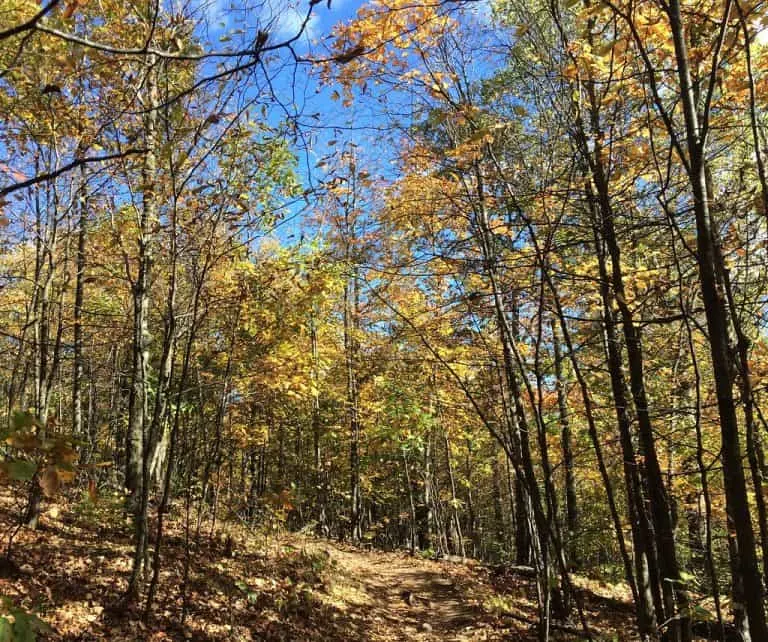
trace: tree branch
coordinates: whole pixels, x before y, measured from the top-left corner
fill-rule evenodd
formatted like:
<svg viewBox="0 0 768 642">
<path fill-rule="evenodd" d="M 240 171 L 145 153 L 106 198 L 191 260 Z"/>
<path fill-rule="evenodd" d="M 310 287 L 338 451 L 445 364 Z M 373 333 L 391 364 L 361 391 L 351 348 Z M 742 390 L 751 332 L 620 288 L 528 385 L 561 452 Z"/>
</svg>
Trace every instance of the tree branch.
<svg viewBox="0 0 768 642">
<path fill-rule="evenodd" d="M 124 151 L 100 156 L 79 158 L 52 171 L 37 175 L 31 178 L 8 185 L 0 190 L 0 198 L 4 197 L 11 193 L 31 186 L 35 184 L 52 180 L 65 173 L 79 166 L 122 158 L 131 155 L 143 154 L 147 150 L 132 148 Z"/>
</svg>

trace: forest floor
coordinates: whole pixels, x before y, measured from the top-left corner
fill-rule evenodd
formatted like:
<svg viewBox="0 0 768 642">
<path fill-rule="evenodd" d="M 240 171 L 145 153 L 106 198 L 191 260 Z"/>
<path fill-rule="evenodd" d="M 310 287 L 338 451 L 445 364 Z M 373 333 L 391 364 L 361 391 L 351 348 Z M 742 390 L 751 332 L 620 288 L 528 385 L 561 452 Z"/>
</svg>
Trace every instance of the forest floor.
<svg viewBox="0 0 768 642">
<path fill-rule="evenodd" d="M 203 526 L 200 546 L 190 548 L 186 607 L 182 595 L 186 550 L 182 519 L 171 519 L 164 542 L 160 587 L 151 618 L 145 625 L 140 611 L 123 609 L 120 599 L 130 573 L 131 533 L 116 500 L 91 504 L 87 501 L 48 503 L 37 531 L 21 529 L 14 538 L 12 562 L 0 563 L 0 594 L 20 607 L 38 614 L 53 630 L 44 639 L 67 641 L 113 640 L 117 642 L 142 640 L 329 641 L 535 640 L 535 588 L 531 580 L 516 572 L 499 572 L 479 564 L 427 560 L 397 552 L 377 552 L 292 534 L 258 533 L 233 524 L 222 524 L 213 538 Z M 588 621 L 597 640 L 632 640 L 625 632 L 633 629 L 630 608 L 621 600 L 622 588 L 578 578 Z M 21 500 L 7 492 L 0 494 L 0 529 L 5 545 L 14 529 Z M 574 632 L 555 631 L 553 640 L 579 640 Z"/>
</svg>

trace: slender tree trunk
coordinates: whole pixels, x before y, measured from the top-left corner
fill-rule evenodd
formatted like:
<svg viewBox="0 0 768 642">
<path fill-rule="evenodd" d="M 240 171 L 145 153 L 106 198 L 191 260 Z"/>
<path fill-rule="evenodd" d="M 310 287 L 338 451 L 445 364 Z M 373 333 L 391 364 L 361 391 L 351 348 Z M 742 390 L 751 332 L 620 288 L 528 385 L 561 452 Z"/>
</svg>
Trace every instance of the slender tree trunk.
<svg viewBox="0 0 768 642">
<path fill-rule="evenodd" d="M 432 522 L 433 518 L 432 507 L 432 482 L 431 455 L 430 451 L 431 441 L 428 436 L 425 442 L 422 454 L 422 489 L 420 500 L 417 509 L 417 520 L 419 547 L 421 551 L 429 550 L 432 546 Z"/>
<path fill-rule="evenodd" d="M 524 485 L 519 476 L 515 473 L 514 484 L 515 537 L 514 540 L 515 560 L 518 565 L 527 565 L 531 563 L 531 535 L 527 520 L 528 511 L 526 507 L 527 502 L 524 489 Z"/>
<path fill-rule="evenodd" d="M 596 236 L 596 248 L 601 278 L 601 294 L 603 302 L 603 315 L 608 361 L 608 367 L 623 457 L 625 483 L 627 488 L 628 508 L 633 534 L 635 562 L 635 572 L 638 588 L 640 627 L 641 634 L 649 638 L 655 638 L 657 622 L 664 622 L 664 612 L 660 591 L 660 582 L 651 527 L 646 513 L 641 481 L 632 437 L 619 344 L 617 337 L 608 276 L 604 256 Z"/>
<path fill-rule="evenodd" d="M 717 280 L 715 251 L 711 226 L 710 205 L 706 190 L 705 161 L 706 140 L 701 126 L 708 127 L 708 122 L 700 123 L 692 84 L 689 58 L 679 0 L 669 0 L 668 11 L 675 52 L 685 130 L 689 174 L 696 222 L 697 256 L 701 294 L 705 310 L 721 430 L 723 472 L 729 528 L 734 530 L 738 547 L 738 571 L 744 587 L 744 596 L 749 624 L 749 636 L 756 642 L 768 639 L 768 631 L 763 603 L 763 587 L 755 550 L 755 543 L 742 460 L 733 384 L 725 298 Z"/>
<path fill-rule="evenodd" d="M 158 140 L 158 98 L 156 60 L 151 54 L 146 61 L 147 66 L 145 95 L 143 101 L 145 112 L 144 121 L 145 151 L 142 172 L 142 205 L 139 218 L 137 274 L 132 286 L 133 292 L 133 328 L 132 367 L 127 444 L 127 464 L 125 484 L 129 494 L 129 506 L 134 514 L 135 528 L 135 550 L 132 572 L 125 599 L 130 602 L 138 599 L 144 572 L 147 544 L 147 527 L 146 502 L 142 500 L 144 493 L 145 442 L 148 419 L 148 403 L 150 358 L 149 349 L 151 339 L 149 327 L 150 277 L 154 241 L 153 230 L 158 218 L 157 178 L 158 164 L 157 152 Z"/>
<path fill-rule="evenodd" d="M 653 632 L 648 628 L 653 621 L 652 598 L 647 590 L 641 597 L 638 578 L 642 584 L 642 589 L 646 590 L 648 586 L 647 569 L 643 566 L 645 574 L 639 578 L 635 577 L 627 548 L 611 482 L 605 462 L 587 382 L 577 360 L 574 348 L 558 295 L 553 283 L 547 271 L 546 276 L 556 306 L 563 338 L 565 342 L 575 376 L 579 385 L 588 426 L 588 432 L 592 443 L 600 473 L 607 496 L 608 505 L 624 567 L 626 580 L 631 589 L 640 631 L 647 639 Z M 636 521 L 633 517 L 634 512 L 631 506 L 632 498 L 629 486 L 627 490 L 630 519 L 634 535 Z"/>
<path fill-rule="evenodd" d="M 83 357 L 82 311 L 84 291 L 85 254 L 87 231 L 87 216 L 88 210 L 86 173 L 85 166 L 81 166 L 79 199 L 78 235 L 76 261 L 76 278 L 74 308 L 74 322 L 72 398 L 72 429 L 75 436 L 79 437 L 83 435 L 82 399 Z"/>
<path fill-rule="evenodd" d="M 58 201 L 55 190 L 49 186 L 46 193 L 45 204 L 41 202 L 40 190 L 35 190 L 36 233 L 35 294 L 34 298 L 35 304 L 33 318 L 34 346 L 34 404 L 36 418 L 39 424 L 38 437 L 44 439 L 48 427 L 50 398 L 53 381 L 57 368 L 62 329 L 60 320 L 56 341 L 52 345 L 51 330 L 52 304 L 51 300 L 54 282 L 57 271 L 57 260 L 56 251 L 58 236 Z M 42 502 L 42 493 L 37 474 L 32 479 L 30 492 L 24 518 L 25 525 L 32 529 L 37 528 Z"/>
<path fill-rule="evenodd" d="M 158 584 L 160 568 L 160 555 L 163 535 L 164 517 L 167 512 L 171 496 L 171 485 L 176 458 L 176 452 L 181 424 L 181 412 L 183 398 L 189 374 L 191 358 L 197 335 L 201 292 L 207 272 L 208 264 L 201 269 L 202 273 L 194 291 L 192 306 L 190 326 L 182 360 L 182 366 L 176 391 L 176 402 L 173 415 L 166 469 L 161 477 L 162 493 L 158 513 L 152 569 L 152 575 L 147 594 L 144 612 L 145 621 L 150 616 Z M 185 537 L 189 547 L 189 522 L 188 519 Z M 185 576 L 189 571 L 185 566 Z"/>
<path fill-rule="evenodd" d="M 574 540 L 577 538 L 579 519 L 574 468 L 574 459 L 571 441 L 570 419 L 568 413 L 566 384 L 563 374 L 563 368 L 560 342 L 555 320 L 551 319 L 551 328 L 553 343 L 554 361 L 560 424 L 560 434 L 565 482 L 565 503 L 567 543 L 570 562 L 577 568 L 580 564 L 578 556 L 578 548 Z"/>
<path fill-rule="evenodd" d="M 350 442 L 349 460 L 350 466 L 350 534 L 353 541 L 359 541 L 361 537 L 361 516 L 360 471 L 359 451 L 360 433 L 356 363 L 356 339 L 355 334 L 358 326 L 357 317 L 357 273 L 355 268 L 352 275 L 347 281 L 344 292 L 344 335 L 347 395 L 346 399 L 347 409 L 347 420 L 349 428 Z"/>
<path fill-rule="evenodd" d="M 320 389 L 319 350 L 315 311 L 311 310 L 309 323 L 312 358 L 312 398 L 311 421 L 313 444 L 313 462 L 314 490 L 317 502 L 316 511 L 319 532 L 324 533 L 326 529 L 326 494 L 323 481 L 323 475 L 321 445 L 321 435 L 322 427 L 320 409 Z"/>
<path fill-rule="evenodd" d="M 632 592 L 635 604 L 639 627 L 644 639 L 655 637 L 656 633 L 652 605 L 647 558 L 643 555 L 638 555 L 638 547 L 643 546 L 642 541 L 636 539 L 635 553 L 638 564 L 638 577 L 636 582 L 632 569 L 632 565 L 625 544 L 621 522 L 618 513 L 610 479 L 605 463 L 592 407 L 592 403 L 587 384 L 578 363 L 565 319 L 563 309 L 545 259 L 545 254 L 539 244 L 535 228 L 521 210 L 520 213 L 530 234 L 530 238 L 542 268 L 542 277 L 547 283 L 553 298 L 564 339 L 568 348 L 571 361 L 581 392 L 589 428 L 588 432 L 594 448 L 598 465 L 607 495 L 608 503 L 625 569 L 625 575 Z M 633 505 L 633 488 L 627 483 L 630 522 L 633 526 L 633 534 L 637 535 L 636 527 L 638 523 Z M 490 146 L 487 151 L 501 175 L 504 171 Z M 603 285 L 607 287 L 607 280 L 604 276 L 604 264 L 600 264 L 603 271 Z M 513 201 L 515 196 L 507 186 Z M 625 459 L 625 474 L 629 471 Z M 517 521 L 522 520 L 522 514 Z M 631 438 L 629 444 L 631 448 Z"/>
<path fill-rule="evenodd" d="M 511 448 L 507 451 L 509 455 L 520 454 L 511 459 L 517 473 L 521 474 L 529 497 L 531 512 L 531 524 L 536 532 L 532 539 L 535 565 L 537 572 L 537 585 L 540 593 L 539 614 L 540 625 L 539 634 L 541 639 L 547 639 L 549 635 L 550 606 L 557 617 L 564 617 L 568 601 L 565 591 L 556 587 L 552 577 L 558 568 L 563 574 L 563 586 L 569 586 L 566 562 L 560 539 L 547 515 L 556 516 L 556 507 L 551 503 L 554 499 L 542 423 L 534 408 L 536 428 L 545 480 L 546 513 L 534 469 L 529 439 L 530 430 L 522 402 L 523 396 L 515 371 L 515 361 L 522 370 L 522 363 L 514 342 L 514 335 L 508 322 L 506 309 L 502 299 L 495 267 L 496 257 L 482 195 L 482 182 L 478 172 L 476 179 L 480 196 L 480 204 L 476 213 L 478 229 L 482 247 L 485 273 L 489 279 L 494 302 L 494 308 L 502 350 L 504 379 L 519 429 L 512 435 L 514 440 Z M 527 397 L 533 402 L 534 397 L 526 379 Z M 513 424 L 508 417 L 507 424 Z"/>
<path fill-rule="evenodd" d="M 498 454 L 494 446 L 494 451 L 491 457 L 492 477 L 492 492 L 494 523 L 494 538 L 496 542 L 496 555 L 499 556 L 506 546 L 506 531 L 503 508 L 502 507 L 502 494 L 501 475 Z"/>
<path fill-rule="evenodd" d="M 620 311 L 629 369 L 630 388 L 637 419 L 645 479 L 645 485 L 648 490 L 650 511 L 658 557 L 661 589 L 664 601 L 664 621 L 670 621 L 671 639 L 687 642 L 691 639 L 690 620 L 688 613 L 688 596 L 682 580 L 676 550 L 670 503 L 656 449 L 654 432 L 650 417 L 648 400 L 645 388 L 644 360 L 640 334 L 627 301 L 623 283 L 621 255 L 614 224 L 615 214 L 611 206 L 607 181 L 600 161 L 601 149 L 597 143 L 593 168 L 600 214 L 600 229 L 608 250 L 611 264 L 610 282 Z"/>
<path fill-rule="evenodd" d="M 760 462 L 764 460 L 760 438 L 755 425 L 755 408 L 750 359 L 751 341 L 744 333 L 735 298 L 729 269 L 727 268 L 720 241 L 713 220 L 712 225 L 716 275 L 718 279 L 719 287 L 723 290 L 726 307 L 730 314 L 730 319 L 736 341 L 735 360 L 738 371 L 738 386 L 745 427 L 746 449 L 758 518 L 759 540 L 762 557 L 764 582 L 768 582 L 768 509 L 765 498 L 763 479 L 763 468 Z M 704 171 L 707 198 L 714 208 L 718 209 L 716 201 L 712 177 L 709 166 L 705 163 Z"/>
<path fill-rule="evenodd" d="M 402 459 L 403 463 L 406 486 L 408 496 L 410 513 L 409 536 L 409 546 L 411 555 L 415 555 L 416 547 L 417 517 L 414 498 L 412 481 L 410 475 L 410 467 L 405 448 L 401 448 Z"/>
<path fill-rule="evenodd" d="M 459 506 L 459 502 L 456 490 L 456 485 L 451 453 L 451 447 L 448 434 L 444 431 L 444 438 L 446 457 L 446 468 L 448 475 L 451 493 L 451 508 L 450 512 L 451 518 L 451 525 L 448 530 L 451 535 L 451 540 L 453 544 L 453 552 L 465 558 L 466 554 L 461 526 Z"/>
</svg>

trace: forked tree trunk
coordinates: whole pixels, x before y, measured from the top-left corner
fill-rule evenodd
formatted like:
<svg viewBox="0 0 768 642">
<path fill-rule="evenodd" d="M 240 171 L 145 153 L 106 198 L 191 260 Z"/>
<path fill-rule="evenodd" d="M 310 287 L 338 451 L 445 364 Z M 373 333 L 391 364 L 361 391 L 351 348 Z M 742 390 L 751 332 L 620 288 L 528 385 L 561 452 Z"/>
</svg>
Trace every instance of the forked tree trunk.
<svg viewBox="0 0 768 642">
<path fill-rule="evenodd" d="M 142 205 L 139 216 L 137 273 L 132 285 L 133 295 L 133 327 L 132 366 L 127 443 L 127 461 L 125 484 L 128 493 L 129 507 L 134 516 L 135 530 L 135 547 L 132 571 L 125 599 L 131 603 L 138 598 L 143 580 L 147 547 L 147 526 L 146 503 L 143 499 L 144 493 L 145 442 L 148 419 L 149 372 L 150 364 L 149 346 L 151 339 L 149 327 L 150 283 L 154 241 L 153 229 L 158 217 L 157 186 L 158 156 L 158 96 L 156 58 L 151 54 L 146 61 L 147 66 L 143 102 L 145 111 L 144 120 L 145 151 L 142 172 Z"/>
</svg>

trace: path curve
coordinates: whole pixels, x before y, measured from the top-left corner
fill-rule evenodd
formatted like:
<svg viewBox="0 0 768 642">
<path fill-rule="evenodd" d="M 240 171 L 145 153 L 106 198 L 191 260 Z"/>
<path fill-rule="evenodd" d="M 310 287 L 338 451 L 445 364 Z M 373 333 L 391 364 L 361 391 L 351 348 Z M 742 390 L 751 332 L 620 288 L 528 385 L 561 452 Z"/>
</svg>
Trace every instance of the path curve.
<svg viewBox="0 0 768 642">
<path fill-rule="evenodd" d="M 494 635 L 489 618 L 482 608 L 482 602 L 490 589 L 478 576 L 477 570 L 465 565 L 425 560 L 405 554 L 382 553 L 362 550 L 328 542 L 311 544 L 312 550 L 324 552 L 334 560 L 337 573 L 345 579 L 344 584 L 358 590 L 357 602 L 361 608 L 366 609 L 371 627 L 371 640 L 484 640 L 501 639 Z"/>
</svg>

